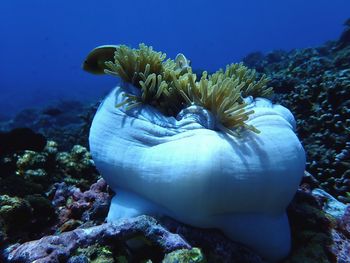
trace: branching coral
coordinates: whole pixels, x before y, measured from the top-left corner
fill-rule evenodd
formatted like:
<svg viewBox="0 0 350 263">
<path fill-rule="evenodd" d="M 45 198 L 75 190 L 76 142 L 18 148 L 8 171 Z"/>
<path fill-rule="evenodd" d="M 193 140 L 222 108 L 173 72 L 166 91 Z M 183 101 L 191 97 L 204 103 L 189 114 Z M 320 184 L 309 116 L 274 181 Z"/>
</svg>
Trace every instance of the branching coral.
<svg viewBox="0 0 350 263">
<path fill-rule="evenodd" d="M 241 63 L 228 65 L 225 71 L 221 69 L 210 76 L 205 71 L 197 82 L 196 75 L 192 73 L 190 63 L 183 54 L 179 54 L 174 61 L 170 59 L 165 60 L 166 56 L 164 53 L 154 51 L 152 47 L 149 47 L 144 44 L 140 44 L 138 49 L 132 49 L 124 45 L 115 46 L 114 61 L 105 61 L 105 73 L 115 75 L 119 77 L 124 81 L 133 85 L 141 90 L 141 95 L 129 94 L 125 94 L 126 100 L 115 106 L 119 107 L 125 105 L 127 110 L 136 107 L 143 103 L 149 104 L 155 107 L 168 116 L 174 116 L 185 107 L 192 105 L 196 105 L 201 106 L 210 111 L 216 118 L 217 122 L 216 128 L 220 129 L 233 135 L 238 135 L 240 129 L 248 129 L 257 133 L 260 132 L 255 128 L 245 123 L 254 111 L 246 111 L 243 98 L 248 96 L 259 97 L 269 97 L 272 93 L 272 88 L 267 87 L 268 80 L 264 75 L 256 82 L 257 76 L 255 70 L 250 70 Z"/>
</svg>

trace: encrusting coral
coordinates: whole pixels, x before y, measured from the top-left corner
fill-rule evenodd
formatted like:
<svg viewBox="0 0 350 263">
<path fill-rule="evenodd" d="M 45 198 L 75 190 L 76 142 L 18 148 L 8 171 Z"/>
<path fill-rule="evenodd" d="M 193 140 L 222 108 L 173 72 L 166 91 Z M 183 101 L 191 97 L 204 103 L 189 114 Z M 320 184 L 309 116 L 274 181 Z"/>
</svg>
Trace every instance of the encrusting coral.
<svg viewBox="0 0 350 263">
<path fill-rule="evenodd" d="M 175 116 L 183 109 L 191 105 L 196 105 L 208 110 L 215 116 L 216 122 L 215 128 L 226 132 L 232 135 L 239 135 L 239 129 L 245 128 L 258 133 L 259 131 L 251 125 L 244 123 L 254 111 L 245 109 L 246 104 L 243 98 L 251 96 L 256 97 L 269 97 L 272 93 L 272 88 L 267 87 L 268 80 L 264 75 L 256 82 L 256 72 L 245 67 L 242 63 L 228 65 L 225 71 L 221 69 L 211 75 L 204 71 L 201 77 L 197 82 L 197 76 L 193 73 L 189 62 L 183 54 L 179 54 L 174 60 L 169 59 L 165 60 L 166 54 L 154 51 L 152 47 L 140 44 L 138 49 L 133 49 L 124 45 L 116 46 L 106 46 L 98 47 L 91 52 L 84 64 L 84 69 L 93 73 L 101 73 L 102 69 L 106 73 L 120 77 L 125 83 L 129 83 L 140 90 L 140 94 L 125 94 L 126 99 L 115 107 L 126 105 L 128 110 L 145 103 L 154 106 L 168 116 Z M 101 55 L 102 50 L 104 55 Z"/>
</svg>

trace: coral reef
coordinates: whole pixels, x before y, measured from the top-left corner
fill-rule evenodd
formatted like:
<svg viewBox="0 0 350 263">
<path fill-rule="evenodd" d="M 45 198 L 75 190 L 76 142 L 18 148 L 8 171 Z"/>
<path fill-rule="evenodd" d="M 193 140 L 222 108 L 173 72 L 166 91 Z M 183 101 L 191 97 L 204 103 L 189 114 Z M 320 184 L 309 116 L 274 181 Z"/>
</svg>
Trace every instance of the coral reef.
<svg viewBox="0 0 350 263">
<path fill-rule="evenodd" d="M 160 249 L 148 242 L 142 241 L 142 247 L 133 245 L 133 238 L 118 239 L 117 244 L 106 238 L 106 244 L 94 245 L 94 242 L 100 240 L 97 234 L 92 239 L 91 243 L 76 244 L 74 240 L 67 239 L 75 229 L 86 229 L 87 233 L 97 225 L 107 229 L 106 225 L 101 225 L 106 215 L 111 195 L 102 179 L 92 185 L 90 189 L 84 192 L 75 186 L 64 183 L 56 183 L 49 190 L 47 197 L 37 195 L 38 201 L 31 200 L 33 195 L 24 198 L 2 195 L 0 199 L 0 232 L 1 248 L 5 253 L 2 260 L 12 262 L 31 262 L 31 258 L 23 252 L 30 251 L 30 255 L 42 257 L 44 263 L 48 256 L 53 255 L 52 262 L 59 262 L 61 258 L 66 258 L 68 262 L 97 262 L 103 260 L 120 262 L 137 261 L 151 259 L 155 262 L 163 260 L 172 260 L 177 254 L 181 259 L 185 251 L 199 260 L 203 258 L 209 262 L 262 262 L 261 258 L 245 248 L 230 241 L 217 231 L 198 229 L 177 222 L 169 218 L 160 219 L 161 224 L 172 233 L 180 234 L 190 250 L 175 250 L 171 252 Z M 349 226 L 350 208 L 333 201 L 325 194 L 324 198 L 312 190 L 319 187 L 319 182 L 308 173 L 304 178 L 301 186 L 288 210 L 292 231 L 293 248 L 291 254 L 284 262 L 325 262 L 346 261 L 349 253 Z M 59 154 L 55 142 L 49 142 L 44 152 L 38 153 L 34 159 L 35 153 L 29 151 L 30 158 L 24 158 L 29 160 L 24 167 L 21 161 L 23 169 L 33 170 L 44 163 L 41 155 L 47 151 L 55 156 Z M 68 252 L 65 247 L 51 246 L 49 242 L 37 241 L 20 245 L 15 242 L 21 243 L 54 233 L 60 235 L 70 233 L 60 241 L 66 240 L 67 247 L 76 247 Z M 130 225 L 129 231 L 134 232 L 138 229 L 137 224 Z M 46 240 L 58 240 L 53 236 L 48 236 Z M 15 244 L 5 249 L 3 244 Z M 21 155 L 20 161 L 28 153 Z M 28 228 L 33 232 L 28 235 Z M 55 260 L 55 256 L 59 256 L 59 260 Z M 195 248 L 200 248 L 202 254 Z M 44 250 L 46 254 L 39 254 Z M 150 232 L 156 235 L 158 232 Z M 20 246 L 22 250 L 16 250 Z"/>
<path fill-rule="evenodd" d="M 51 140 L 57 142 L 59 150 L 68 151 L 75 145 L 81 145 L 88 148 L 88 134 L 92 118 L 95 113 L 98 104 L 92 105 L 83 103 L 76 101 L 62 101 L 47 108 L 39 109 L 26 109 L 17 114 L 16 116 L 11 119 L 0 120 L 0 132 L 7 132 L 13 129 L 26 127 L 31 129 L 36 133 L 42 134 L 47 140 Z"/>
<path fill-rule="evenodd" d="M 33 148 L 29 143 L 22 147 L 10 147 L 0 155 L 0 262 L 57 262 L 81 263 L 98 262 L 221 262 L 263 262 L 259 256 L 241 245 L 234 243 L 216 230 L 196 228 L 176 221 L 170 218 L 152 218 L 144 216 L 115 223 L 104 223 L 112 193 L 104 181 L 98 177 L 87 149 L 81 146 L 87 146 L 88 128 L 97 107 L 69 101 L 40 110 L 25 110 L 13 119 L 0 118 L 0 136 L 14 128 L 27 127 L 44 135 L 47 139 L 46 147 Z M 348 38 L 349 26 L 348 22 L 344 34 L 337 40 L 316 48 L 300 49 L 288 52 L 276 51 L 265 54 L 257 52 L 246 57 L 244 63 L 255 70 L 258 78 L 262 72 L 270 78 L 269 85 L 275 88 L 273 99 L 289 107 L 297 118 L 297 131 L 302 140 L 308 156 L 307 169 L 311 174 L 306 172 L 296 194 L 287 211 L 291 227 L 292 249 L 290 255 L 281 263 L 308 262 L 349 262 L 350 246 L 350 150 L 349 141 L 350 106 L 349 102 L 350 64 L 349 58 L 350 50 Z M 90 69 L 101 75 L 107 68 L 104 62 L 113 60 L 115 49 L 107 48 L 112 51 L 100 60 L 84 65 L 95 67 Z M 181 56 L 174 61 L 182 76 L 190 72 L 188 59 Z M 187 99 L 179 93 L 179 97 L 185 104 L 199 99 L 194 90 Z M 150 87 L 154 81 L 153 76 L 145 88 Z M 200 83 L 202 70 L 196 82 Z M 207 74 L 206 81 L 214 74 Z"/>
<path fill-rule="evenodd" d="M 338 48 L 339 42 L 329 42 L 317 48 L 297 49 L 289 52 L 277 51 L 264 55 L 256 53 L 246 57 L 244 61 L 247 65 L 268 76 L 271 80 L 269 84 L 273 87 L 276 93 L 275 100 L 289 108 L 296 117 L 297 123 L 297 132 L 305 148 L 308 160 L 306 169 L 318 179 L 322 188 L 343 202 L 350 203 L 350 157 L 347 146 L 350 139 L 350 132 L 349 128 L 350 120 L 350 62 L 349 58 L 350 46 L 346 45 L 342 48 Z"/>
<path fill-rule="evenodd" d="M 180 223 L 168 218 L 161 218 L 158 222 L 152 218 L 143 216 L 111 223 L 101 224 L 103 215 L 94 224 L 90 221 L 92 217 L 85 217 L 85 223 L 71 229 L 62 229 L 63 224 L 57 224 L 56 235 L 25 243 L 21 245 L 17 244 L 10 246 L 3 251 L 4 260 L 11 262 L 31 262 L 36 259 L 40 262 L 59 262 L 63 260 L 69 262 L 99 262 L 96 260 L 106 260 L 110 262 L 137 262 L 151 260 L 150 262 L 178 262 L 182 259 L 189 259 L 193 262 L 233 262 L 262 263 L 261 258 L 239 244 L 233 243 L 217 231 L 198 229 Z M 292 231 L 293 248 L 289 257 L 282 263 L 301 262 L 347 262 L 350 246 L 350 228 L 349 224 L 350 206 L 344 206 L 338 201 L 334 202 L 327 193 L 322 194 L 315 186 L 315 181 L 309 174 L 304 177 L 302 184 L 288 210 Z M 57 183 L 53 203 L 57 211 L 68 210 L 72 193 L 79 190 Z M 106 184 L 100 179 L 88 192 L 78 194 L 88 200 L 93 196 L 102 200 L 107 196 L 105 190 Z M 17 204 L 17 216 L 20 211 L 28 211 L 28 206 Z M 18 201 L 8 199 L 1 203 L 5 207 L 0 211 L 9 210 L 5 204 Z M 78 204 L 82 198 L 73 197 Z M 68 213 L 67 218 L 74 217 L 74 213 Z M 89 214 L 95 209 L 87 209 Z M 61 215 L 67 213 L 63 211 Z"/>
<path fill-rule="evenodd" d="M 346 27 L 342 34 L 337 42 L 336 50 L 337 49 L 341 49 L 349 45 L 350 43 L 350 19 L 347 19 L 344 24 L 345 28 Z"/>
<path fill-rule="evenodd" d="M 51 262 L 81 262 L 77 260 L 85 260 L 88 262 L 95 262 L 92 260 L 102 260 L 109 257 L 110 262 L 138 262 L 142 261 L 171 263 L 174 262 L 184 262 L 202 263 L 207 262 L 205 255 L 197 248 L 192 246 L 179 235 L 171 233 L 161 225 L 153 218 L 145 216 L 141 216 L 135 218 L 123 220 L 113 223 L 107 223 L 84 229 L 80 228 L 54 236 L 47 236 L 35 241 L 28 242 L 21 245 L 14 245 L 7 248 L 4 252 L 5 259 L 9 262 Z M 230 254 L 230 258 L 225 258 L 221 255 L 216 255 L 216 259 L 211 259 L 208 262 L 229 262 L 233 258 L 242 263 L 262 263 L 261 259 L 245 248 L 237 244 L 230 244 L 231 250 L 225 252 Z M 220 238 L 224 241 L 224 236 Z"/>
<path fill-rule="evenodd" d="M 21 197 L 30 194 L 41 194 L 47 190 L 49 186 L 56 182 L 64 181 L 69 184 L 75 184 L 85 190 L 89 188 L 92 182 L 94 182 L 98 176 L 89 152 L 83 147 L 78 145 L 74 146 L 70 152 L 59 152 L 57 148 L 57 143 L 49 140 L 42 152 L 38 152 L 27 150 L 16 153 L 9 154 L 0 160 L 0 168 L 2 172 L 0 178 L 0 194 L 17 195 Z"/>
<path fill-rule="evenodd" d="M 74 185 L 79 187 L 83 190 L 89 189 L 91 185 L 99 177 L 89 154 L 85 148 L 81 146 L 74 146 L 70 152 L 59 152 L 56 143 L 52 141 L 47 141 L 45 148 L 40 151 L 33 151 L 34 148 L 28 146 L 29 150 L 14 148 L 4 156 L 0 157 L 0 200 L 1 205 L 0 222 L 1 234 L 2 240 L 1 245 L 14 242 L 22 242 L 36 238 L 46 233 L 51 233 L 51 227 L 55 224 L 58 215 L 55 212 L 55 207 L 48 193 L 54 191 L 56 182 L 64 182 L 60 184 Z M 82 212 L 91 208 L 89 206 L 95 206 L 96 212 L 101 208 L 106 199 L 99 198 L 91 196 L 86 205 L 82 207 Z M 85 195 L 76 190 L 73 196 L 77 198 L 71 206 L 79 199 L 86 199 Z M 102 203 L 98 206 L 97 201 Z"/>
</svg>

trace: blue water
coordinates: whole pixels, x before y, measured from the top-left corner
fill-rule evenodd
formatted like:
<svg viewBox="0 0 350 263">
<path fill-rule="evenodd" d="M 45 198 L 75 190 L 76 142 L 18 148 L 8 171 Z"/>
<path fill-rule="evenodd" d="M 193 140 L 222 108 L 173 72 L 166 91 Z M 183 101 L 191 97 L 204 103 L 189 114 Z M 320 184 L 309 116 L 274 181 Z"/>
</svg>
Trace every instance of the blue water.
<svg viewBox="0 0 350 263">
<path fill-rule="evenodd" d="M 185 0 L 161 1 L 150 0 L 146 1 L 78 0 L 71 1 L 43 0 L 5 0 L 0 2 L 0 52 L 1 56 L 0 71 L 0 115 L 11 115 L 24 108 L 47 105 L 61 99 L 77 99 L 83 101 L 94 101 L 103 96 L 117 81 L 109 76 L 94 76 L 81 71 L 81 64 L 88 52 L 96 46 L 104 44 L 127 44 L 135 47 L 141 41 L 173 57 L 180 51 L 191 59 L 193 68 L 214 70 L 231 62 L 236 62 L 249 53 L 255 51 L 267 52 L 274 49 L 287 49 L 317 46 L 328 40 L 336 39 L 342 31 L 342 24 L 349 16 L 350 0 L 264 0 L 236 1 L 232 0 L 198 1 Z"/>
</svg>

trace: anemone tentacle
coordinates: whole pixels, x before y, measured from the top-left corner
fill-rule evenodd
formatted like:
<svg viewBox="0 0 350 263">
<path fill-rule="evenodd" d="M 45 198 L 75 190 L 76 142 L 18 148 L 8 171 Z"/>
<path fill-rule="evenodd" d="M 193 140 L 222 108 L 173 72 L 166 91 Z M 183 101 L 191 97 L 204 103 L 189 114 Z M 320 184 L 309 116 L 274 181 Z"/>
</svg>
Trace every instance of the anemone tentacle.
<svg viewBox="0 0 350 263">
<path fill-rule="evenodd" d="M 124 81 L 140 89 L 140 97 L 133 94 L 125 94 L 125 101 L 115 106 L 119 107 L 125 105 L 128 110 L 143 104 L 148 104 L 155 107 L 167 116 L 175 116 L 183 109 L 191 105 L 197 105 L 203 107 L 211 112 L 215 117 L 218 124 L 216 128 L 233 135 L 237 136 L 241 130 L 249 130 L 259 134 L 258 129 L 251 125 L 245 124 L 249 117 L 254 111 L 246 109 L 246 104 L 243 98 L 248 96 L 257 97 L 269 97 L 272 93 L 272 88 L 267 86 L 269 79 L 264 75 L 257 81 L 257 75 L 255 70 L 249 69 L 241 63 L 227 65 L 225 70 L 221 69 L 211 75 L 204 71 L 201 77 L 198 81 L 196 76 L 192 71 L 189 60 L 182 54 L 178 54 L 175 60 L 167 59 L 165 53 L 154 51 L 152 46 L 147 46 L 144 44 L 140 44 L 138 49 L 133 49 L 123 45 L 115 46 L 114 61 L 105 61 L 105 73 L 120 77 Z"/>
</svg>

